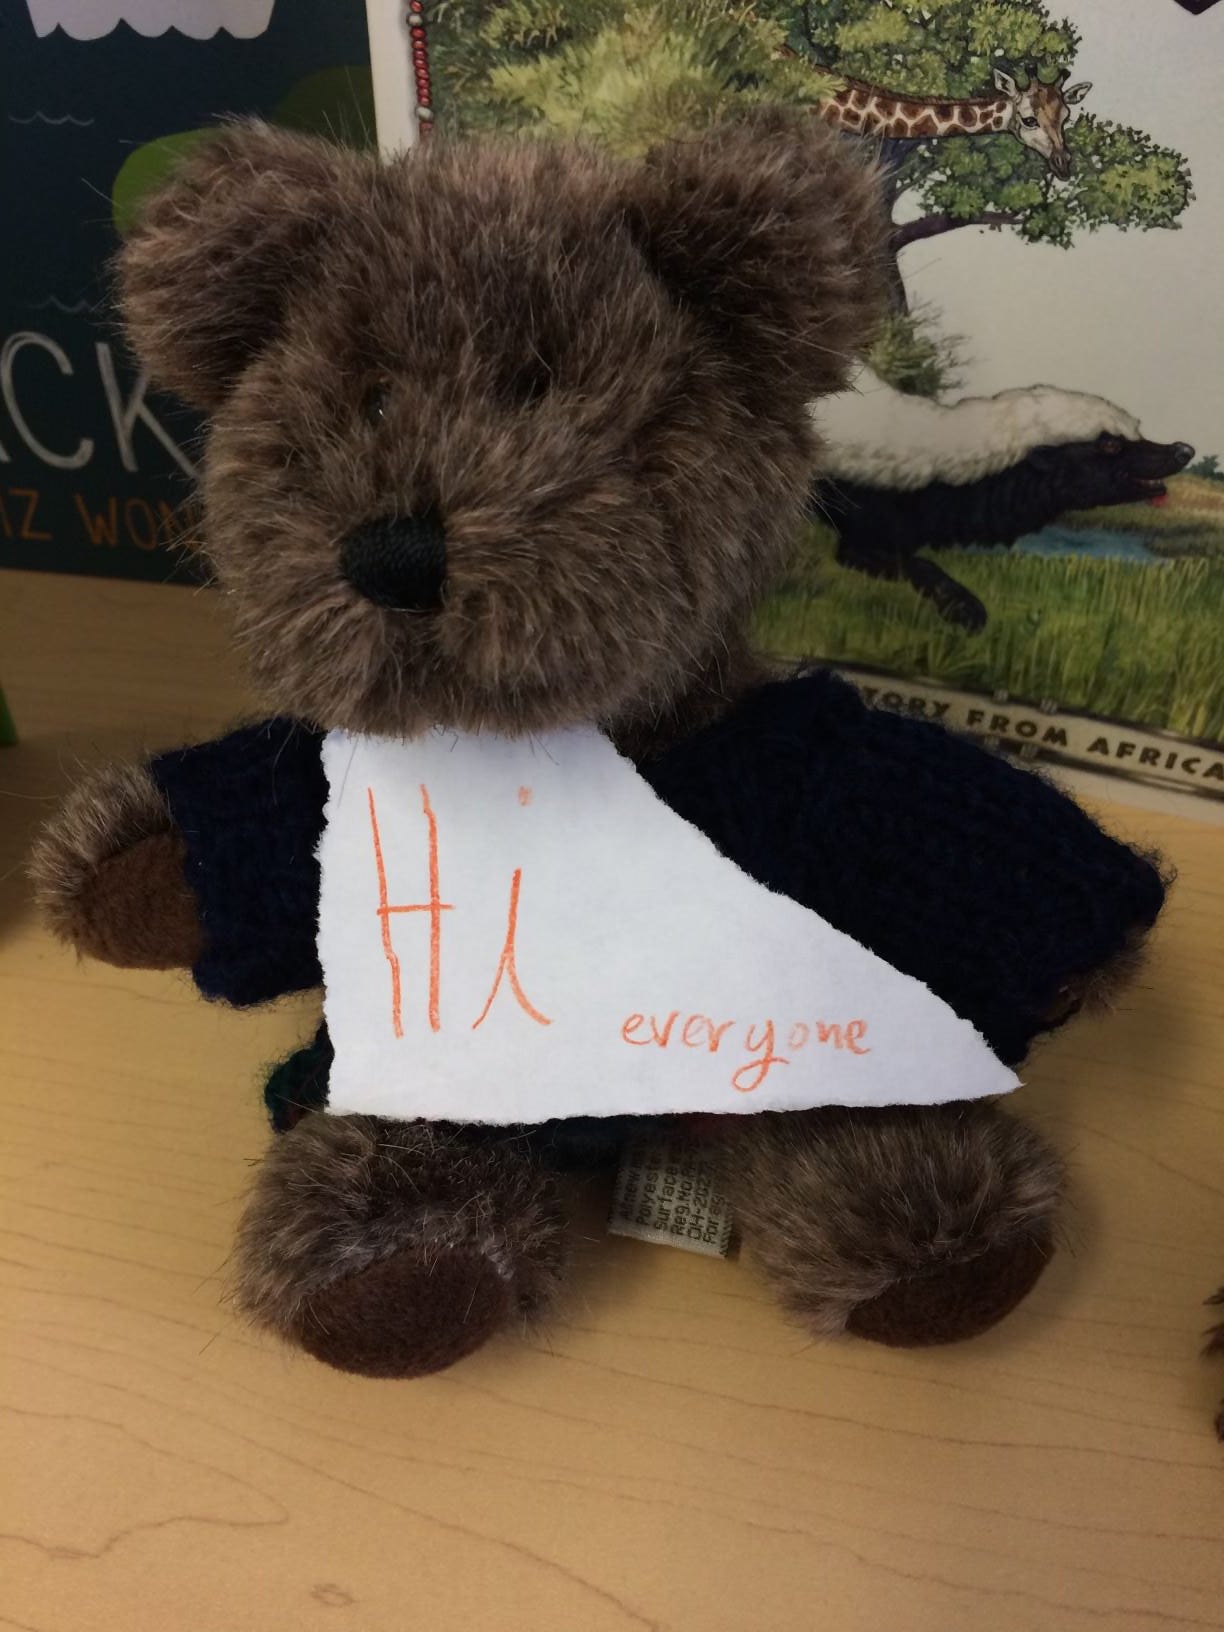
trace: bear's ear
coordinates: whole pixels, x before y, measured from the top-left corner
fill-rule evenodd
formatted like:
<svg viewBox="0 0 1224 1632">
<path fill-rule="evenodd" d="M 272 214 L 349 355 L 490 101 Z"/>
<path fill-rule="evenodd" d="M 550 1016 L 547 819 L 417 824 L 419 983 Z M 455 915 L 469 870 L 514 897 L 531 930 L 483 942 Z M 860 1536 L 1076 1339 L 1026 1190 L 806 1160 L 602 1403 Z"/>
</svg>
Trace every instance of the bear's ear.
<svg viewBox="0 0 1224 1632">
<path fill-rule="evenodd" d="M 121 309 L 132 347 L 158 382 L 200 408 L 216 408 L 247 363 L 275 330 L 292 287 L 310 276 L 322 239 L 373 172 L 373 160 L 348 149 L 252 121 L 228 125 L 193 148 L 170 182 L 151 197 L 116 259 Z"/>
<path fill-rule="evenodd" d="M 711 129 L 695 139 L 673 141 L 651 152 L 628 181 L 627 216 L 650 265 L 675 299 L 722 339 L 724 351 L 750 371 L 760 370 L 776 384 L 792 383 L 811 395 L 842 387 L 852 356 L 866 344 L 884 309 L 887 218 L 877 173 L 849 141 L 839 139 L 815 114 L 769 111 Z"/>
</svg>

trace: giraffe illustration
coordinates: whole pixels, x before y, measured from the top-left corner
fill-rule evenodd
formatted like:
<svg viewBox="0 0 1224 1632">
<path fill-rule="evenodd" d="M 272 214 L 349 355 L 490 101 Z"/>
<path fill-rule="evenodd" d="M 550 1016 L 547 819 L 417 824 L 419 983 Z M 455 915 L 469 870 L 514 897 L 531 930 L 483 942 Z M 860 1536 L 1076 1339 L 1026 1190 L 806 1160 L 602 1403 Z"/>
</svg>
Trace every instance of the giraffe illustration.
<svg viewBox="0 0 1224 1632">
<path fill-rule="evenodd" d="M 1071 159 L 1064 135 L 1072 106 L 1081 102 L 1092 86 L 1086 81 L 1064 88 L 1068 74 L 1065 69 L 1053 84 L 1043 84 L 1034 77 L 1023 89 L 1011 75 L 996 67 L 993 77 L 998 96 L 961 99 L 930 99 L 897 92 L 852 79 L 845 79 L 840 89 L 818 102 L 815 112 L 828 123 L 845 132 L 891 139 L 914 140 L 1010 132 L 1027 148 L 1043 156 L 1054 176 L 1065 180 L 1071 172 Z"/>
</svg>

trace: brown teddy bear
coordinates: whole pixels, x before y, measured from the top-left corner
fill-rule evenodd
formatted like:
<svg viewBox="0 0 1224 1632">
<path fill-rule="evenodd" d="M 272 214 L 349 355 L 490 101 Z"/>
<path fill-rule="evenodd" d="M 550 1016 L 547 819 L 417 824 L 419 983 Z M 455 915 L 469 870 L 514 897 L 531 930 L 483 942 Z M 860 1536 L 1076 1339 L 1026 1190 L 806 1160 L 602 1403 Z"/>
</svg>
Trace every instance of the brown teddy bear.
<svg viewBox="0 0 1224 1632">
<path fill-rule="evenodd" d="M 197 150 L 130 237 L 120 259 L 121 298 L 134 348 L 156 377 L 209 415 L 202 493 L 206 550 L 256 681 L 278 715 L 211 743 L 98 773 L 76 788 L 39 843 L 33 871 L 50 923 L 79 950 L 124 966 L 189 969 L 206 996 L 245 1005 L 321 984 L 318 920 L 328 741 L 415 741 L 438 728 L 512 741 L 595 726 L 661 802 L 751 880 L 821 918 L 932 992 L 1010 1064 L 1123 968 L 1162 903 L 1160 872 L 1036 777 L 931 725 L 870 709 L 829 673 L 771 674 L 750 652 L 752 609 L 783 569 L 817 459 L 807 404 L 842 385 L 880 307 L 885 223 L 873 173 L 816 121 L 763 114 L 626 163 L 568 143 L 435 144 L 393 163 L 254 124 L 234 126 Z M 561 1170 L 607 1162 L 635 1119 L 585 1114 L 512 1125 L 462 1118 L 329 1113 L 324 1107 L 340 1055 L 326 1028 L 269 1080 L 275 1137 L 240 1230 L 237 1300 L 248 1316 L 338 1367 L 373 1375 L 412 1376 L 441 1368 L 556 1300 L 565 1265 Z M 982 1331 L 1024 1296 L 1051 1254 L 1063 1168 L 1045 1142 L 970 1082 L 948 1080 L 942 1103 L 707 1116 L 688 1125 L 718 1163 L 741 1229 L 786 1306 L 813 1330 L 915 1345 Z M 784 1042 L 775 1040 L 763 1062 L 785 1076 Z"/>
</svg>

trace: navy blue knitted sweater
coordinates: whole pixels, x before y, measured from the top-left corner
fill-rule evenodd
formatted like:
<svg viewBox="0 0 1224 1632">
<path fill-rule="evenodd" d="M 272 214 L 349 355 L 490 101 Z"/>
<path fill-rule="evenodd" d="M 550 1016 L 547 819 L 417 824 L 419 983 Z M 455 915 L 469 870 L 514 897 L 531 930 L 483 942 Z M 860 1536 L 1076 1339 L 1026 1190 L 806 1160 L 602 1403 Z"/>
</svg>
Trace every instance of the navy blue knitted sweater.
<svg viewBox="0 0 1224 1632">
<path fill-rule="evenodd" d="M 1018 1064 L 1060 1003 L 1065 984 L 1102 966 L 1156 919 L 1164 885 L 1153 862 L 1103 833 L 1074 803 L 1039 777 L 933 724 L 868 708 L 845 681 L 821 672 L 764 686 L 745 697 L 725 718 L 638 766 L 660 797 L 754 879 L 808 907 L 904 972 L 920 979 L 979 1030 L 1004 1062 Z M 248 1006 L 322 983 L 315 945 L 319 877 L 315 858 L 326 795 L 318 734 L 292 721 L 276 720 L 155 759 L 151 770 L 186 841 L 188 876 L 199 898 L 208 947 L 193 972 L 204 995 Z"/>
</svg>

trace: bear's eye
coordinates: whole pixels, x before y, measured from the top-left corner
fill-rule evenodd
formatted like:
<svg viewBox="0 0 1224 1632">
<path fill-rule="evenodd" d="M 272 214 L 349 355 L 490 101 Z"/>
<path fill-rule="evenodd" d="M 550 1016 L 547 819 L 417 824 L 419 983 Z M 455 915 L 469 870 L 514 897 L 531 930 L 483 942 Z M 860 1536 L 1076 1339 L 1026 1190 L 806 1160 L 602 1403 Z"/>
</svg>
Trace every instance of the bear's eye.
<svg viewBox="0 0 1224 1632">
<path fill-rule="evenodd" d="M 1103 452 L 1109 455 L 1119 455 L 1123 450 L 1123 441 L 1116 437 L 1106 436 L 1101 439 L 1100 445 Z"/>
<path fill-rule="evenodd" d="M 368 424 L 375 426 L 385 418 L 391 396 L 393 385 L 392 377 L 388 374 L 379 374 L 369 381 L 362 396 L 361 409 L 362 416 Z"/>
</svg>

